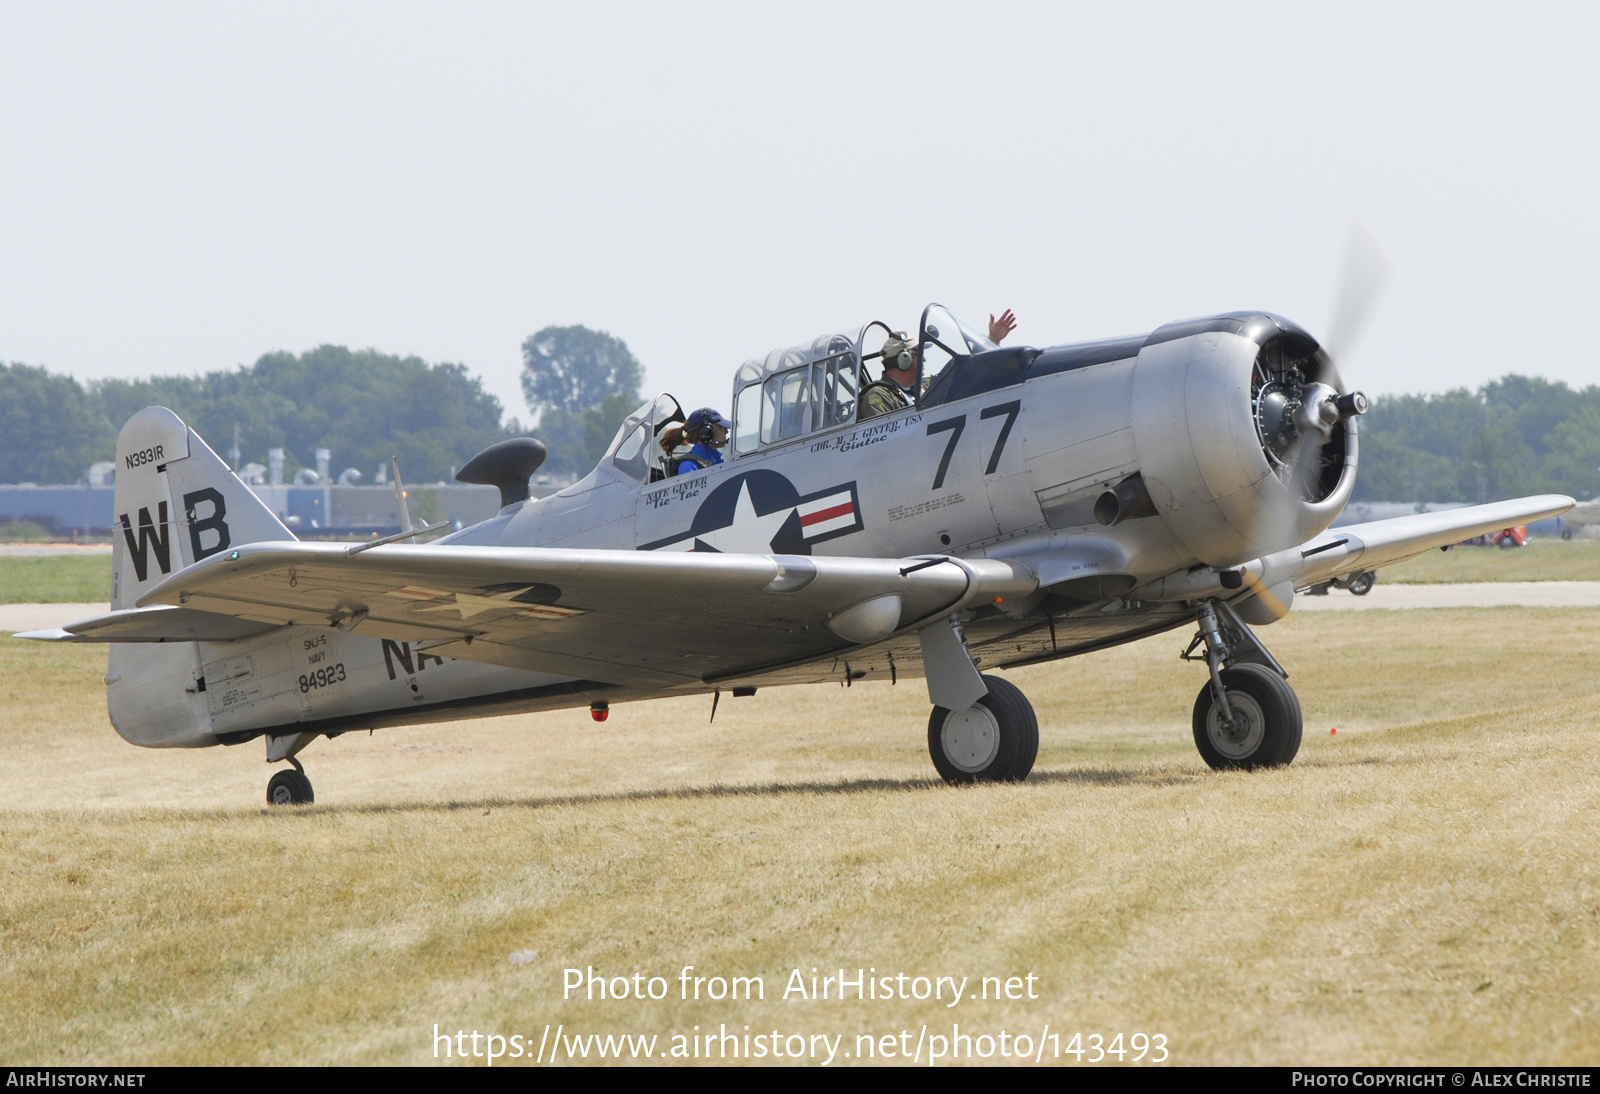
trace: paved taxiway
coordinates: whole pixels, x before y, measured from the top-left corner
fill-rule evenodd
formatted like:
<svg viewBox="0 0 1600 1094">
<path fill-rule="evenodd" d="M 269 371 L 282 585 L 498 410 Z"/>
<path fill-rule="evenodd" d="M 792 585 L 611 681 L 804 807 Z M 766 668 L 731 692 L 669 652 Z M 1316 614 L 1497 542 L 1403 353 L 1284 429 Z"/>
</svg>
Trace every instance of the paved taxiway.
<svg viewBox="0 0 1600 1094">
<path fill-rule="evenodd" d="M 112 552 L 111 544 L 78 544 L 58 543 L 56 544 L 0 544 L 0 556 L 11 557 L 42 557 L 68 555 L 87 556 L 102 555 L 109 556 Z"/>
<path fill-rule="evenodd" d="M 1292 610 L 1352 610 L 1518 606 L 1533 607 L 1600 607 L 1600 582 L 1549 582 L 1386 585 L 1380 580 L 1367 595 L 1359 597 L 1338 589 L 1331 589 L 1327 596 L 1296 595 Z"/>
<path fill-rule="evenodd" d="M 1363 598 L 1335 588 L 1326 596 L 1296 595 L 1293 610 L 1364 610 L 1517 606 L 1536 607 L 1600 607 L 1600 582 L 1547 582 L 1416 585 L 1384 585 L 1380 582 Z M 22 604 L 0 605 L 0 635 L 18 631 L 59 627 L 72 621 L 106 612 L 106 604 Z"/>
</svg>

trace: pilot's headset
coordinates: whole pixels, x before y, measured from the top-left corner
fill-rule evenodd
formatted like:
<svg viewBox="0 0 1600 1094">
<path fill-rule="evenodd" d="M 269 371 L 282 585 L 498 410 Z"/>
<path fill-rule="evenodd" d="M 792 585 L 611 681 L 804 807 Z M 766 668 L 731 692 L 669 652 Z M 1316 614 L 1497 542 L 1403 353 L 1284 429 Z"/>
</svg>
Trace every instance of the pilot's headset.
<svg viewBox="0 0 1600 1094">
<path fill-rule="evenodd" d="M 685 424 L 684 437 L 691 442 L 702 444 L 709 448 L 719 447 L 726 443 L 726 439 L 720 444 L 715 441 L 713 426 L 720 425 L 731 433 L 731 423 L 714 408 L 704 407 L 691 412 Z"/>
<path fill-rule="evenodd" d="M 881 354 L 884 369 L 911 370 L 915 369 L 915 355 L 912 347 L 908 341 L 907 332 L 901 331 L 893 334 L 884 344 Z"/>
</svg>

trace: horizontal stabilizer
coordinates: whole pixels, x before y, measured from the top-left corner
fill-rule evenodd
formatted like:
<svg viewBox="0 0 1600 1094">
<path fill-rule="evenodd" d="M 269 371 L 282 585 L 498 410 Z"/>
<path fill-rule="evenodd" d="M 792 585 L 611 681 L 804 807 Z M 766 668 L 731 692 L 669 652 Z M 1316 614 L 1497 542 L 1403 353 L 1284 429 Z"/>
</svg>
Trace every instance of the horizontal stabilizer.
<svg viewBox="0 0 1600 1094">
<path fill-rule="evenodd" d="M 155 642 L 194 641 L 223 642 L 252 637 L 278 628 L 279 624 L 254 621 L 232 616 L 174 606 L 159 605 L 151 607 L 119 610 L 69 623 L 64 628 L 17 633 L 14 637 L 35 640 L 65 642 Z"/>
</svg>

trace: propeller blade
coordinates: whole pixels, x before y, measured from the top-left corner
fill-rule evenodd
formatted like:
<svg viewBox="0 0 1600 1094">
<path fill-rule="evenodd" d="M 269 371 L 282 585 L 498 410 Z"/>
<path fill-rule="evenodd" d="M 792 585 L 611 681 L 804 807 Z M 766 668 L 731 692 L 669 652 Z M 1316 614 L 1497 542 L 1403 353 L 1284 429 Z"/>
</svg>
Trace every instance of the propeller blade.
<svg viewBox="0 0 1600 1094">
<path fill-rule="evenodd" d="M 1358 339 L 1372 312 L 1372 308 L 1392 270 L 1392 264 L 1370 231 L 1357 221 L 1352 227 L 1347 244 L 1336 307 L 1323 347 L 1337 365 L 1343 363 Z M 1334 385 L 1342 392 L 1348 390 L 1341 381 Z"/>
</svg>

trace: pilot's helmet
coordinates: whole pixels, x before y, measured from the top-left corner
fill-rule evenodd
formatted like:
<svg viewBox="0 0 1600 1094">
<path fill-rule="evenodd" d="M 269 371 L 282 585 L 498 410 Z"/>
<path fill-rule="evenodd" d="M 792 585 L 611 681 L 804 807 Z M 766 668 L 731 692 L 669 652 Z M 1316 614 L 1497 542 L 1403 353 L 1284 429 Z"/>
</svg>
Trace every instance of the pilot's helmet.
<svg viewBox="0 0 1600 1094">
<path fill-rule="evenodd" d="M 884 369 L 909 370 L 915 368 L 915 357 L 905 331 L 893 333 L 885 342 L 881 353 Z"/>
<path fill-rule="evenodd" d="M 714 408 L 704 407 L 694 411 L 689 415 L 684 428 L 684 436 L 691 441 L 711 447 L 717 447 L 711 426 L 720 425 L 731 432 L 732 424 Z"/>
</svg>

